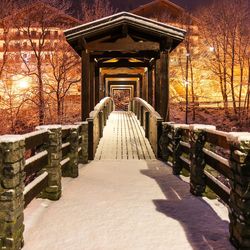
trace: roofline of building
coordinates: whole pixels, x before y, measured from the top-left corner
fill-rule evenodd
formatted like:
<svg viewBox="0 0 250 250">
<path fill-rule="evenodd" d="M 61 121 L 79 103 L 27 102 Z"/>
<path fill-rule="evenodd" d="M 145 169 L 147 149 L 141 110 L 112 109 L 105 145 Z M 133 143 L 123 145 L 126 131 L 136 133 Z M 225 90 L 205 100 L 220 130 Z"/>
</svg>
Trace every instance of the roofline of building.
<svg viewBox="0 0 250 250">
<path fill-rule="evenodd" d="M 37 5 L 41 4 L 45 6 L 47 8 L 53 11 L 55 11 L 71 20 L 73 22 L 80 24 L 82 24 L 82 21 L 78 19 L 73 17 L 61 10 L 41 1 L 37 1 L 34 3 L 25 5 L 25 6 L 20 9 L 16 10 L 13 14 L 7 16 L 2 20 L 6 20 L 9 19 L 13 16 L 28 10 L 31 8 L 33 8 Z"/>
<path fill-rule="evenodd" d="M 137 12 L 146 8 L 150 7 L 155 4 L 158 3 L 162 3 L 166 5 L 170 5 L 175 8 L 179 10 L 180 11 L 185 12 L 185 9 L 178 5 L 170 1 L 166 0 L 155 0 L 143 5 L 141 5 L 138 7 L 130 11 L 130 12 L 135 14 Z"/>
</svg>

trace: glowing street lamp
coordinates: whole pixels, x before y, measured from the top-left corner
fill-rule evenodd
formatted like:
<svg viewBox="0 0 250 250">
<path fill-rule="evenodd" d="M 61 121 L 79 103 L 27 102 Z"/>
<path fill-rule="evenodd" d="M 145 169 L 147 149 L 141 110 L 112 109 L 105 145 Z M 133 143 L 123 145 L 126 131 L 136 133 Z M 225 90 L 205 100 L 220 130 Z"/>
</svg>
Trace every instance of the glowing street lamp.
<svg viewBox="0 0 250 250">
<path fill-rule="evenodd" d="M 214 52 L 215 50 L 215 48 L 211 46 L 210 45 L 209 50 L 210 52 Z"/>
<path fill-rule="evenodd" d="M 29 82 L 27 80 L 23 79 L 19 81 L 18 84 L 19 88 L 22 89 L 27 89 L 29 86 Z"/>
</svg>

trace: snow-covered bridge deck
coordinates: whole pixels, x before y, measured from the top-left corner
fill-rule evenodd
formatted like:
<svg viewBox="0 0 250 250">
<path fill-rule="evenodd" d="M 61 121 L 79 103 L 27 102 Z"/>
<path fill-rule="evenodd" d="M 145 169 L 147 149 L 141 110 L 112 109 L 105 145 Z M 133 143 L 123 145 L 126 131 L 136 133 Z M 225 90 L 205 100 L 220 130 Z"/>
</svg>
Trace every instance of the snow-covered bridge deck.
<svg viewBox="0 0 250 250">
<path fill-rule="evenodd" d="M 178 177 L 172 175 L 172 169 L 161 162 L 150 158 L 152 154 L 145 138 L 140 134 L 121 144 L 122 138 L 122 131 L 130 131 L 129 122 L 137 123 L 134 117 L 124 113 L 113 113 L 104 132 L 104 136 L 97 152 L 97 159 L 84 166 L 80 166 L 80 175 L 77 179 L 63 178 L 63 194 L 60 200 L 55 202 L 38 199 L 32 201 L 25 211 L 25 250 L 86 250 L 90 249 L 99 250 L 152 249 L 156 250 L 189 249 L 203 250 L 210 249 L 229 250 L 233 248 L 229 242 L 227 208 L 218 202 L 192 196 L 189 191 L 189 184 Z M 147 159 L 139 156 L 144 154 L 139 153 L 135 141 L 144 145 L 141 140 L 145 140 L 145 147 L 148 151 Z M 120 147 L 126 154 L 116 150 L 110 145 L 109 141 Z M 122 146 L 130 144 L 131 148 L 123 150 Z M 126 116 L 126 122 L 122 123 L 121 118 Z M 128 154 L 129 149 L 132 153 Z"/>
<path fill-rule="evenodd" d="M 113 111 L 110 115 L 108 120 L 107 125 L 104 129 L 103 133 L 103 137 L 100 142 L 95 156 L 95 160 L 114 159 L 155 159 L 154 153 L 147 138 L 145 138 L 145 134 L 144 130 L 141 126 L 137 118 L 133 112 L 119 111 Z"/>
<path fill-rule="evenodd" d="M 94 250 L 130 250 L 134 249 L 185 250 L 191 249 L 202 250 L 212 249 L 227 250 L 233 249 L 229 242 L 228 235 L 227 209 L 217 201 L 210 201 L 192 196 L 189 192 L 189 185 L 177 177 L 173 176 L 170 168 L 157 160 L 104 160 L 94 161 L 80 169 L 80 176 L 76 179 L 64 178 L 63 183 L 63 195 L 60 200 L 55 202 L 37 199 L 33 201 L 25 210 L 25 250 Z"/>
</svg>

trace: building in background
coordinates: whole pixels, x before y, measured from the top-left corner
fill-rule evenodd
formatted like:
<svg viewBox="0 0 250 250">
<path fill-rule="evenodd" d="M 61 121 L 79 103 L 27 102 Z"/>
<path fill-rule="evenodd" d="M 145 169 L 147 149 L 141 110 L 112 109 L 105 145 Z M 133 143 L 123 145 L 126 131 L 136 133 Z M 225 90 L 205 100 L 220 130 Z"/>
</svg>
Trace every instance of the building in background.
<svg viewBox="0 0 250 250">
<path fill-rule="evenodd" d="M 80 93 L 79 77 L 80 73 L 80 66 L 78 57 L 65 41 L 63 31 L 68 28 L 81 24 L 81 21 L 68 15 L 63 11 L 41 2 L 25 6 L 24 8 L 14 11 L 12 15 L 6 17 L 0 21 L 0 79 L 1 89 L 0 108 L 8 111 L 13 120 L 13 112 L 16 120 L 20 120 L 21 115 L 16 113 L 21 108 L 24 115 L 25 111 L 25 105 L 39 109 L 39 101 L 43 98 L 44 107 L 46 110 L 45 119 L 50 120 L 57 115 L 53 113 L 65 113 L 66 105 L 66 99 L 73 103 L 72 99 L 79 99 Z M 15 105 L 12 104 L 14 99 Z"/>
<path fill-rule="evenodd" d="M 155 0 L 130 11 L 133 12 L 132 13 L 157 20 L 178 27 L 185 29 L 187 32 L 185 41 L 171 53 L 170 69 L 170 93 L 172 102 L 185 102 L 186 95 L 185 90 L 188 83 L 189 94 L 188 96 L 189 102 L 196 102 L 207 106 L 212 105 L 219 105 L 222 100 L 221 94 L 219 89 L 218 81 L 205 64 L 205 60 L 213 57 L 213 48 L 206 44 L 200 37 L 198 24 L 199 20 L 191 13 L 185 9 L 168 0 Z"/>
</svg>

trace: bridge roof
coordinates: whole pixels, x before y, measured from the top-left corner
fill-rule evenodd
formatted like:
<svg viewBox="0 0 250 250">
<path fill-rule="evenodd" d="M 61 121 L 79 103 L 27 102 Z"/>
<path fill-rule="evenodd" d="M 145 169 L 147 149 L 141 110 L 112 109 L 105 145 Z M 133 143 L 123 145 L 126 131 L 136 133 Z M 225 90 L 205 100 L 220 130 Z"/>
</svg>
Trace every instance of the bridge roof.
<svg viewBox="0 0 250 250">
<path fill-rule="evenodd" d="M 146 18 L 131 13 L 125 12 L 121 12 L 89 23 L 88 23 L 69 29 L 65 31 L 65 35 L 67 40 L 71 45 L 72 47 L 76 49 L 77 45 L 76 41 L 80 39 L 87 43 L 95 41 L 106 36 L 111 33 L 116 35 L 119 33 L 127 34 L 132 33 L 142 37 L 148 41 L 156 41 L 160 43 L 163 40 L 168 38 L 172 40 L 174 44 L 173 47 L 176 47 L 184 38 L 186 32 L 182 29 Z"/>
</svg>

